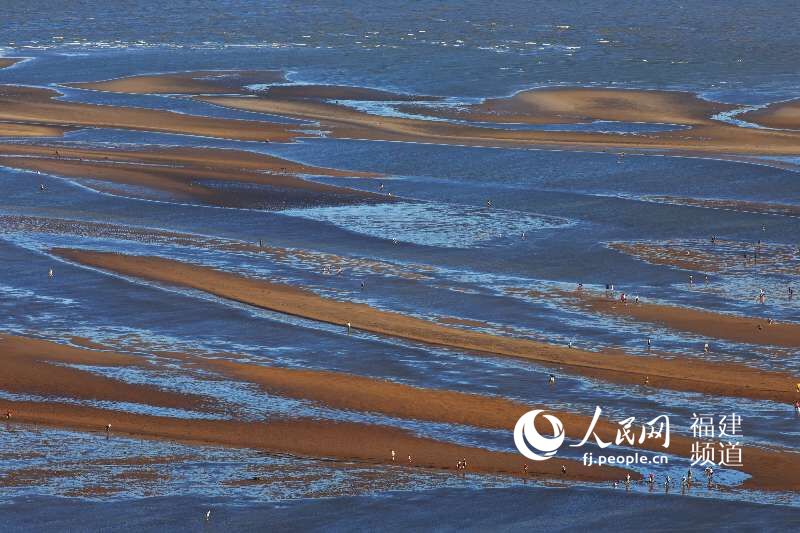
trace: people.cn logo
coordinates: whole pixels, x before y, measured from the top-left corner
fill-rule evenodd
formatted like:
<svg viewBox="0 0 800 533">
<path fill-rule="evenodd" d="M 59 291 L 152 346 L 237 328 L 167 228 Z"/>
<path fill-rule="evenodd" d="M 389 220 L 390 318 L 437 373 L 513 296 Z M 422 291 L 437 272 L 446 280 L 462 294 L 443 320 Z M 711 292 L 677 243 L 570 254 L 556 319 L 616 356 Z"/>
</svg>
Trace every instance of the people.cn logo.
<svg viewBox="0 0 800 533">
<path fill-rule="evenodd" d="M 533 410 L 522 415 L 516 424 L 514 431 L 514 438 L 515 444 L 520 453 L 529 459 L 537 461 L 544 461 L 555 455 L 565 439 L 565 434 L 562 422 L 553 415 L 546 414 L 542 415 L 552 426 L 553 437 L 549 438 L 541 435 L 535 427 L 535 419 L 544 410 Z"/>
</svg>

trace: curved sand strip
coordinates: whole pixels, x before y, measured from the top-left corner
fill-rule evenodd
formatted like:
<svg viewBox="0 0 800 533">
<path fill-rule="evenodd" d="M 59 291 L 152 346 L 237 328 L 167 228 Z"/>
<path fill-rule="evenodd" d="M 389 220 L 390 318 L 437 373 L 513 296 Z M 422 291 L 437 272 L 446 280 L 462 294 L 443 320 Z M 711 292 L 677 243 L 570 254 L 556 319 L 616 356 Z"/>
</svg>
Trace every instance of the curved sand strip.
<svg viewBox="0 0 800 533">
<path fill-rule="evenodd" d="M 456 108 L 446 107 L 402 105 L 396 106 L 402 111 L 438 117 L 482 122 L 540 124 L 578 123 L 596 121 L 609 121 L 705 125 L 713 122 L 708 118 L 720 112 L 732 110 L 737 106 L 704 100 L 691 93 L 666 91 L 646 91 L 623 89 L 584 88 L 565 87 L 533 89 L 519 92 L 509 97 L 487 99 L 481 103 Z"/>
<path fill-rule="evenodd" d="M 637 304 L 629 300 L 627 304 L 615 299 L 594 294 L 584 290 L 563 294 L 571 297 L 583 307 L 591 311 L 635 319 L 639 321 L 657 324 L 671 329 L 734 342 L 789 347 L 800 347 L 800 323 L 773 322 L 769 324 L 764 318 L 746 317 L 716 312 L 662 304 L 649 303 L 641 301 Z"/>
<path fill-rule="evenodd" d="M 258 384 L 268 393 L 320 402 L 334 408 L 367 412 L 379 412 L 390 416 L 511 431 L 520 416 L 531 409 L 548 409 L 544 406 L 528 405 L 508 399 L 445 390 L 427 389 L 339 372 L 271 367 L 215 359 L 203 361 L 200 365 L 220 372 L 231 378 Z M 772 490 L 800 490 L 800 480 L 786 473 L 800 469 L 800 454 L 783 450 L 766 450 L 746 446 L 743 450 L 744 466 L 740 469 L 752 476 L 744 484 L 749 487 Z M 654 452 L 675 454 L 691 458 L 693 439 L 672 434 L 669 450 L 664 450 L 661 441 L 646 440 L 640 447 Z M 554 413 L 564 424 L 565 432 L 568 437 L 581 440 L 593 417 L 560 411 Z M 601 419 L 596 426 L 597 434 L 605 441 L 612 442 L 620 425 Z M 536 427 L 544 434 L 550 429 L 541 419 Z"/>
<path fill-rule="evenodd" d="M 212 408 L 209 399 L 199 396 L 170 392 L 152 386 L 127 383 L 64 365 L 84 365 L 114 367 L 137 367 L 147 369 L 149 365 L 142 358 L 116 353 L 95 351 L 74 348 L 50 342 L 0 334 L 0 390 L 17 394 L 105 401 L 138 403 L 160 407 L 207 411 Z"/>
<path fill-rule="evenodd" d="M 790 101 L 774 103 L 760 109 L 749 111 L 737 116 L 742 120 L 770 128 L 800 130 L 800 99 Z"/>
<path fill-rule="evenodd" d="M 288 453 L 296 456 L 313 457 L 391 465 L 390 450 L 397 450 L 399 465 L 440 470 L 455 470 L 456 461 L 467 458 L 470 472 L 498 475 L 521 476 L 524 459 L 519 454 L 495 452 L 415 436 L 407 431 L 393 427 L 310 419 L 277 420 L 250 422 L 230 420 L 212 420 L 184 419 L 141 415 L 88 407 L 49 403 L 0 401 L 0 411 L 10 410 L 13 414 L 12 421 L 88 431 L 99 431 L 107 424 L 112 424 L 112 434 L 204 445 L 208 444 L 260 450 L 272 453 Z M 574 481 L 609 481 L 623 479 L 627 471 L 619 468 L 588 466 L 573 460 L 531 463 L 528 474 Z M 560 474 L 560 464 L 567 464 L 567 474 Z M 641 475 L 631 472 L 633 479 L 641 479 Z M 407 462 L 407 455 L 412 455 L 412 463 Z"/>
<path fill-rule="evenodd" d="M 25 58 L 4 57 L 0 57 L 0 69 L 9 67 L 23 60 Z"/>
<path fill-rule="evenodd" d="M 140 186 L 208 204 L 221 206 L 242 207 L 283 206 L 288 202 L 308 204 L 339 204 L 369 201 L 392 201 L 392 198 L 348 188 L 318 183 L 302 179 L 299 174 L 327 176 L 370 176 L 370 174 L 307 166 L 278 158 L 231 150 L 199 149 L 187 148 L 121 151 L 27 145 L 0 145 L 0 165 L 14 168 L 34 170 L 65 177 L 86 178 L 120 184 Z M 235 184 L 258 184 L 268 188 L 240 187 L 237 191 Z M 215 186 L 226 182 L 234 186 Z"/>
<path fill-rule="evenodd" d="M 293 126 L 264 122 L 215 118 L 184 114 L 167 111 L 139 108 L 88 104 L 55 100 L 60 93 L 47 89 L 12 86 L 0 86 L 0 121 L 53 126 L 111 128 L 195 135 L 248 141 L 285 142 L 308 135 L 292 132 Z"/>
<path fill-rule="evenodd" d="M 737 127 L 726 123 L 700 118 L 699 112 L 687 111 L 684 107 L 692 108 L 691 102 L 683 107 L 664 108 L 660 115 L 653 116 L 655 109 L 638 117 L 665 123 L 682 118 L 694 125 L 687 131 L 671 131 L 631 135 L 627 134 L 556 131 L 504 130 L 426 120 L 373 115 L 342 106 L 313 100 L 279 99 L 227 96 L 196 97 L 202 101 L 232 108 L 280 115 L 318 122 L 323 129 L 330 130 L 333 137 L 442 144 L 455 144 L 473 146 L 536 147 L 554 146 L 573 149 L 676 150 L 687 153 L 757 154 L 790 155 L 800 154 L 800 133 Z M 619 117 L 628 116 L 637 117 L 637 112 L 629 110 L 639 101 L 650 102 L 649 91 L 618 90 L 625 93 L 624 101 L 629 108 L 619 111 Z M 606 98 L 598 96 L 594 103 L 584 105 L 588 109 L 601 109 Z M 586 91 L 582 89 L 564 89 L 557 98 L 568 98 L 563 107 L 568 109 L 570 91 Z M 541 119 L 547 123 L 562 121 L 562 116 L 548 115 Z M 696 99 L 682 92 L 670 100 Z"/>
<path fill-rule="evenodd" d="M 132 256 L 113 253 L 68 249 L 53 249 L 52 253 L 75 262 L 130 276 L 197 289 L 239 302 L 283 313 L 344 326 L 348 321 L 357 329 L 419 342 L 496 355 L 516 357 L 551 365 L 563 366 L 573 372 L 627 384 L 641 384 L 648 375 L 651 386 L 719 395 L 771 400 L 788 403 L 796 399 L 794 385 L 798 380 L 788 374 L 764 371 L 739 365 L 711 363 L 692 358 L 666 359 L 606 352 L 602 353 L 590 352 L 519 338 L 501 337 L 483 333 L 450 327 L 396 313 L 380 311 L 366 305 L 327 299 L 305 290 L 156 257 Z"/>
<path fill-rule="evenodd" d="M 281 71 L 271 70 L 235 70 L 231 71 L 198 71 L 130 76 L 108 80 L 89 82 L 78 82 L 63 84 L 70 87 L 100 91 L 135 94 L 226 94 L 243 93 L 242 88 L 247 85 L 285 82 L 285 77 Z"/>
</svg>

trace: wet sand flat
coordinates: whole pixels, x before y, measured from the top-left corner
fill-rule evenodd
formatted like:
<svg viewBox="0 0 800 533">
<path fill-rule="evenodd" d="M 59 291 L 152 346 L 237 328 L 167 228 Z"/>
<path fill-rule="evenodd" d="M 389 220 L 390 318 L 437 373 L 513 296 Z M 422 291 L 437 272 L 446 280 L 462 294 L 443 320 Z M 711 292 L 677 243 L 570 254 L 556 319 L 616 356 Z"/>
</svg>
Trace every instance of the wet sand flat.
<svg viewBox="0 0 800 533">
<path fill-rule="evenodd" d="M 346 175 L 367 176 L 371 174 L 354 172 L 350 173 L 304 165 L 274 157 L 228 150 L 202 149 L 160 149 L 131 151 L 7 144 L 0 146 L 0 164 L 8 167 L 38 171 L 66 177 L 94 179 L 119 184 L 141 186 L 214 205 L 241 207 L 253 205 L 258 199 L 280 201 L 281 191 L 302 191 L 309 194 L 308 201 L 313 201 L 315 197 L 329 203 L 349 203 L 371 199 L 391 202 L 391 198 L 347 188 L 317 183 L 300 178 L 299 174 L 334 176 Z M 251 184 L 269 186 L 268 190 L 232 190 L 208 184 Z"/>
<path fill-rule="evenodd" d="M 763 108 L 747 112 L 739 115 L 740 119 L 770 128 L 786 129 L 795 130 L 800 129 L 800 100 L 790 100 L 790 101 L 771 104 Z"/>
<path fill-rule="evenodd" d="M 51 126 L 113 128 L 204 136 L 248 141 L 285 142 L 306 135 L 291 131 L 289 126 L 265 122 L 212 118 L 151 109 L 87 104 L 54 100 L 60 94 L 53 90 L 37 88 L 22 88 L 15 86 L 0 86 L 0 121 Z"/>
<path fill-rule="evenodd" d="M 577 291 L 571 294 L 580 304 L 591 311 L 632 318 L 638 321 L 654 323 L 672 329 L 735 342 L 790 347 L 800 347 L 800 323 L 773 322 L 769 324 L 764 318 L 745 317 L 690 308 L 644 302 L 636 303 L 630 300 L 626 303 L 610 298 L 584 291 Z"/>
<path fill-rule="evenodd" d="M 231 71 L 197 71 L 133 76 L 94 82 L 77 82 L 65 84 L 70 87 L 101 91 L 134 94 L 222 94 L 241 93 L 244 85 L 252 84 L 284 82 L 285 78 L 281 71 L 271 70 L 233 70 Z"/>
<path fill-rule="evenodd" d="M 135 277 L 197 289 L 242 303 L 342 326 L 350 322 L 353 328 L 414 341 L 490 354 L 526 359 L 546 364 L 562 366 L 573 372 L 627 384 L 641 384 L 648 375 L 651 386 L 729 396 L 790 402 L 795 400 L 794 384 L 797 380 L 789 374 L 763 371 L 739 365 L 706 362 L 695 358 L 665 359 L 657 357 L 633 356 L 616 352 L 591 352 L 524 339 L 497 336 L 446 326 L 396 313 L 380 311 L 366 305 L 326 299 L 305 290 L 161 258 L 69 249 L 53 249 L 53 253 L 75 262 Z"/>
<path fill-rule="evenodd" d="M 770 214 L 796 217 L 800 217 L 800 205 L 749 201 L 743 200 L 723 199 L 695 198 L 668 196 L 653 196 L 645 198 L 651 201 L 705 208 L 718 209 L 750 213 Z"/>
<path fill-rule="evenodd" d="M 686 130 L 630 135 L 626 134 L 555 131 L 505 130 L 427 120 L 374 115 L 321 101 L 224 96 L 197 97 L 202 101 L 238 109 L 276 114 L 319 122 L 322 128 L 331 130 L 333 137 L 473 146 L 519 147 L 524 146 L 554 146 L 573 149 L 678 150 L 688 153 L 710 153 L 790 155 L 800 153 L 800 133 L 742 128 L 705 117 L 689 103 L 685 107 L 676 106 L 673 101 L 696 100 L 693 96 L 678 92 L 659 115 L 654 115 L 655 105 L 645 91 L 621 91 L 626 96 L 617 100 L 624 104 L 617 117 L 646 118 L 659 123 L 667 123 L 674 119 L 682 119 L 691 124 L 691 129 Z M 608 98 L 599 97 L 592 104 L 584 103 L 585 110 L 602 109 Z M 631 111 L 639 101 L 647 102 L 651 111 L 640 116 L 638 111 Z M 550 114 L 540 120 L 558 123 L 561 117 Z M 559 98 L 568 98 L 571 90 L 565 89 L 559 93 Z M 568 99 L 562 108 L 571 108 Z M 597 116 L 614 116 L 610 112 Z"/>
<path fill-rule="evenodd" d="M 427 389 L 339 372 L 271 367 L 220 359 L 208 359 L 172 353 L 169 357 L 241 382 L 258 384 L 269 394 L 321 403 L 329 407 L 361 412 L 376 412 L 395 417 L 510 431 L 520 416 L 529 410 L 542 407 L 504 398 L 470 394 L 447 390 Z M 86 398 L 76 388 L 95 390 L 101 389 L 94 380 L 96 376 L 86 373 L 52 376 L 43 371 L 41 381 L 32 383 L 25 380 L 30 374 L 20 365 L 8 364 L 16 354 L 48 353 L 48 363 L 69 361 L 75 363 L 126 366 L 141 366 L 140 358 L 114 352 L 73 348 L 52 342 L 6 335 L 2 337 L 3 358 L 8 377 L 22 384 L 15 392 L 40 394 L 47 397 L 68 395 L 75 398 Z M 752 476 L 745 485 L 765 490 L 799 490 L 800 486 L 786 472 L 800 468 L 800 454 L 786 451 L 743 447 L 748 463 L 741 469 Z M 9 404 L 15 421 L 29 422 L 31 415 L 39 423 L 86 429 L 85 425 L 73 425 L 53 416 L 52 409 L 81 412 L 78 407 L 52 403 L 13 402 Z M 106 379 L 121 391 L 114 398 L 149 405 L 165 405 L 163 393 L 151 387 L 131 385 Z M 690 457 L 693 440 L 673 434 L 669 449 L 663 449 L 661 440 L 647 441 L 637 447 L 656 452 L 665 452 Z M 574 439 L 581 439 L 591 420 L 590 416 L 560 411 L 554 412 L 564 424 L 566 435 Z M 606 441 L 612 441 L 619 426 L 609 420 L 601 419 L 596 426 L 597 434 Z M 168 406 L 197 407 L 200 402 L 190 395 L 168 393 Z M 114 432 L 130 432 L 126 425 L 120 426 L 117 412 L 108 411 L 101 420 L 113 417 Z M 232 421 L 216 420 L 207 423 L 220 425 L 213 434 L 230 425 Z M 545 433 L 548 428 L 540 419 L 537 428 Z M 174 433 L 159 434 L 154 437 L 175 438 Z M 131 415 L 159 421 L 164 419 L 145 415 Z M 215 435 L 214 442 L 233 446 L 231 441 L 220 441 Z M 9 390 L 6 380 L 0 383 L 0 389 Z M 204 422 L 203 431 L 211 431 Z M 104 426 L 104 422 L 89 430 Z M 408 453 L 400 456 L 405 460 Z"/>
<path fill-rule="evenodd" d="M 459 107 L 446 107 L 402 105 L 397 107 L 401 110 L 440 117 L 482 122 L 540 124 L 578 123 L 598 120 L 605 121 L 660 123 L 691 125 L 710 124 L 709 116 L 732 109 L 736 106 L 707 101 L 689 93 L 662 91 L 640 91 L 634 90 L 566 87 L 562 88 L 545 88 L 522 91 L 509 97 L 488 99 L 481 103 Z"/>
<path fill-rule="evenodd" d="M 141 403 L 160 407 L 207 411 L 213 408 L 209 399 L 194 395 L 173 393 L 153 386 L 127 383 L 63 365 L 78 365 L 101 366 L 114 368 L 131 367 L 145 368 L 149 366 L 144 359 L 119 353 L 81 349 L 39 340 L 0 334 L 0 360 L 3 370 L 0 374 L 0 390 L 12 393 L 45 397 L 73 398 L 87 400 Z"/>
<path fill-rule="evenodd" d="M 0 399 L 0 411 L 13 410 L 15 423 L 28 423 L 87 431 L 101 431 L 107 423 L 112 424 L 112 434 L 196 444 L 208 444 L 292 454 L 303 457 L 320 457 L 387 465 L 391 464 L 391 450 L 397 450 L 397 465 L 440 470 L 455 470 L 456 462 L 467 457 L 470 472 L 522 476 L 522 461 L 518 454 L 495 452 L 415 436 L 405 430 L 383 426 L 300 418 L 252 422 L 229 420 L 184 419 L 134 414 L 89 407 L 35 402 L 14 402 Z M 561 462 L 550 461 L 531 465 L 530 474 L 571 480 L 607 481 L 622 479 L 627 471 L 613 467 L 584 466 L 581 462 L 565 460 Z M 567 475 L 560 472 L 561 463 L 568 466 Z M 642 478 L 638 473 L 631 473 L 636 480 Z M 408 462 L 407 455 L 412 455 L 412 462 Z"/>
<path fill-rule="evenodd" d="M 206 360 L 199 364 L 236 379 L 259 384 L 268 393 L 311 400 L 336 408 L 368 412 L 379 412 L 390 416 L 487 428 L 511 430 L 521 415 L 530 410 L 544 407 L 504 398 L 470 394 L 446 390 L 427 389 L 337 372 L 271 367 L 220 360 Z M 800 454 L 783 450 L 768 450 L 752 447 L 745 447 L 742 454 L 748 458 L 742 470 L 752 476 L 745 485 L 766 490 L 800 490 L 800 483 L 785 473 L 800 468 Z M 692 454 L 693 439 L 673 434 L 668 451 L 664 449 L 660 441 L 647 441 L 637 446 L 655 452 L 667 452 L 690 458 Z M 593 417 L 558 410 L 555 415 L 564 423 L 565 433 L 568 437 L 581 440 Z M 596 425 L 597 435 L 609 442 L 613 440 L 620 425 L 601 418 Z M 537 419 L 537 429 L 544 434 L 548 430 L 547 423 Z"/>
<path fill-rule="evenodd" d="M 0 57 L 0 69 L 8 67 L 13 65 L 24 59 L 22 58 L 4 57 Z"/>
</svg>

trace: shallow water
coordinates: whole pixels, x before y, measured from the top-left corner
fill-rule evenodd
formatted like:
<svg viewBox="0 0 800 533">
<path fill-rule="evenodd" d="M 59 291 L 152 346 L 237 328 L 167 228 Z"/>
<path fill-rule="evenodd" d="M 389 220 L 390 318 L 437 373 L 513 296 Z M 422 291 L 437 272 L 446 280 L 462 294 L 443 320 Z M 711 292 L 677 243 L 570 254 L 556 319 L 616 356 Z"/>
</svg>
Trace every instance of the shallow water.
<svg viewBox="0 0 800 533">
<path fill-rule="evenodd" d="M 259 242 L 296 252 L 281 257 L 229 250 L 218 244 L 139 240 L 101 233 L 77 234 L 0 226 L 0 330 L 64 341 L 75 335 L 143 355 L 156 350 L 205 354 L 233 352 L 259 363 L 349 372 L 413 385 L 495 395 L 590 415 L 597 404 L 614 420 L 670 414 L 678 432 L 688 435 L 692 412 L 742 414 L 745 443 L 798 449 L 800 422 L 786 405 L 615 385 L 561 374 L 556 388 L 545 386 L 549 367 L 406 342 L 251 308 L 199 293 L 132 280 L 73 265 L 47 254 L 50 247 L 67 246 L 165 256 L 306 287 L 320 294 L 432 319 L 452 317 L 482 322 L 486 330 L 589 348 L 617 347 L 644 355 L 643 338 L 676 355 L 699 354 L 704 342 L 714 343 L 710 359 L 796 373 L 800 367 L 797 350 L 740 345 L 584 313 L 542 298 L 524 296 L 518 290 L 570 289 L 580 282 L 597 289 L 607 283 L 647 299 L 774 319 L 800 320 L 798 301 L 784 298 L 787 284 L 798 285 L 797 269 L 742 268 L 709 275 L 709 284 L 687 284 L 688 271 L 645 263 L 608 247 L 615 242 L 679 242 L 700 251 L 711 234 L 749 247 L 759 239 L 772 246 L 797 246 L 800 224 L 798 217 L 704 208 L 654 201 L 651 197 L 714 198 L 800 205 L 800 182 L 794 169 L 768 166 L 797 158 L 760 158 L 760 164 L 674 156 L 466 147 L 321 138 L 283 144 L 246 142 L 181 135 L 88 128 L 51 141 L 60 145 L 117 147 L 184 146 L 248 150 L 321 166 L 386 174 L 379 178 L 308 178 L 375 192 L 382 186 L 402 201 L 393 204 L 295 208 L 287 210 L 227 209 L 182 203 L 164 193 L 0 168 L 0 214 L 97 221 L 182 232 L 239 243 Z M 517 2 L 440 4 L 426 1 L 393 5 L 291 3 L 232 0 L 207 5 L 181 1 L 167 3 L 88 2 L 68 10 L 58 2 L 13 3 L 4 7 L 0 46 L 3 55 L 33 58 L 0 72 L 0 82 L 50 86 L 63 92 L 65 100 L 170 110 L 213 117 L 296 123 L 289 119 L 227 109 L 175 96 L 122 95 L 63 88 L 57 84 L 157 72 L 218 69 L 284 69 L 291 83 L 345 84 L 443 96 L 455 102 L 476 101 L 538 86 L 569 85 L 691 90 L 711 99 L 753 106 L 797 96 L 800 84 L 796 63 L 798 5 L 742 1 L 689 4 L 635 2 L 624 9 L 609 1 L 580 5 Z M 528 512 L 566 529 L 578 523 L 603 530 L 645 520 L 654 530 L 729 523 L 787 530 L 798 519 L 796 495 L 737 492 L 658 497 L 601 487 L 560 489 L 541 486 L 486 490 L 436 487 L 452 482 L 430 473 L 403 480 L 406 493 L 385 495 L 386 485 L 359 492 L 361 478 L 332 472 L 323 489 L 304 491 L 291 484 L 275 484 L 268 490 L 222 488 L 213 481 L 265 463 L 262 455 L 188 446 L 180 451 L 202 456 L 156 489 L 118 487 L 130 523 L 144 527 L 197 528 L 206 505 L 218 516 L 206 528 L 248 527 L 266 520 L 278 529 L 299 524 L 312 530 L 381 527 L 519 528 L 530 526 Z M 223 398 L 229 415 L 255 419 L 288 414 L 390 424 L 428 436 L 511 451 L 511 433 L 400 420 L 369 413 L 353 413 L 262 394 L 240 384 L 210 380 L 177 367 L 174 373 L 116 373 L 115 378 Z M 12 529 L 89 523 L 99 527 L 117 515 L 117 504 L 58 499 L 76 483 L 57 480 L 0 493 L 16 499 L 2 510 Z M 70 454 L 91 450 L 94 437 L 74 433 L 21 431 L 0 437 L 3 449 L 37 445 L 41 439 L 74 444 Z M 675 126 L 598 122 L 533 128 L 643 133 Z M 308 467 L 302 459 L 271 458 L 267 466 L 291 471 Z M 118 442 L 120 454 L 177 444 Z M 369 495 L 319 500 L 335 487 Z M 754 303 L 759 287 L 769 291 L 766 307 Z M 678 478 L 687 465 L 676 458 L 669 471 Z M 30 509 L 46 501 L 46 514 L 31 516 Z M 197 471 L 206 472 L 201 489 L 192 484 Z M 722 471 L 721 479 L 736 483 L 741 475 Z M 34 466 L 58 460 L 50 450 Z M 121 410 L 152 409 L 147 406 L 107 405 Z M 476 514 L 486 507 L 497 511 L 490 519 Z"/>
</svg>

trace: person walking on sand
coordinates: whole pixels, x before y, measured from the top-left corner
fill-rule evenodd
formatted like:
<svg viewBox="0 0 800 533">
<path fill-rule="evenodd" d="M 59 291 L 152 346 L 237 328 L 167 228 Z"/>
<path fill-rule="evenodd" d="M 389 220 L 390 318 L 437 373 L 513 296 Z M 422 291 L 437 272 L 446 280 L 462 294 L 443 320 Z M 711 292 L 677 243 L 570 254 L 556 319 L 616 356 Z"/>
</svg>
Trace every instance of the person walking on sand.
<svg viewBox="0 0 800 533">
<path fill-rule="evenodd" d="M 561 471 L 562 475 L 567 473 L 567 471 L 566 466 L 562 464 L 561 467 Z"/>
<path fill-rule="evenodd" d="M 391 458 L 392 462 L 395 462 L 396 460 L 396 452 L 395 450 L 391 450 Z"/>
<path fill-rule="evenodd" d="M 411 464 L 412 464 L 413 461 L 412 456 L 413 455 L 408 455 L 408 463 Z"/>
</svg>

